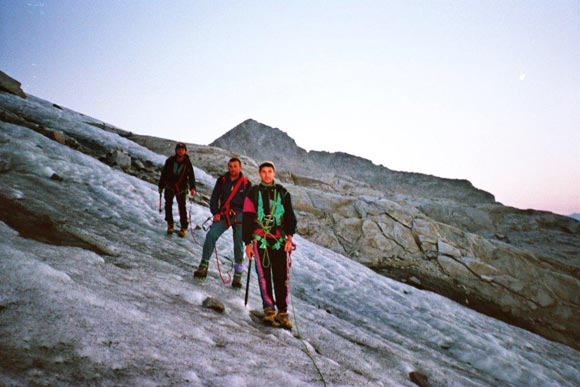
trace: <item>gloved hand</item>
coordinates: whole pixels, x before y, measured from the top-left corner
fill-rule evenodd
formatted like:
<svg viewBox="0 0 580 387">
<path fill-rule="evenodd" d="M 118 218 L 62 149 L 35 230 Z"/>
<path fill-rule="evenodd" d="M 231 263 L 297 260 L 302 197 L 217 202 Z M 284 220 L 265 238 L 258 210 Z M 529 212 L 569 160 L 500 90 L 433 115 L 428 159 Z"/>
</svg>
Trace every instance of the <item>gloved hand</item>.
<svg viewBox="0 0 580 387">
<path fill-rule="evenodd" d="M 163 192 L 163 188 L 158 188 L 158 192 L 161 194 Z"/>
</svg>

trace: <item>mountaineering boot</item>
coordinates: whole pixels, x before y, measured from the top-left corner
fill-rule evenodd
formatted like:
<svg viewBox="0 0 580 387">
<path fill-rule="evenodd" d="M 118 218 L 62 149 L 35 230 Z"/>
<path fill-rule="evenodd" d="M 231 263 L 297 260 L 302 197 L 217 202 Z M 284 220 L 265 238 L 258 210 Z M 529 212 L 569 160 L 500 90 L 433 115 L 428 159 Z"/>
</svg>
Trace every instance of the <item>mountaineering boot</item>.
<svg viewBox="0 0 580 387">
<path fill-rule="evenodd" d="M 182 238 L 184 238 L 186 236 L 187 230 L 186 228 L 181 228 L 179 232 L 178 231 L 178 236 Z"/>
<path fill-rule="evenodd" d="M 169 235 L 173 234 L 174 230 L 174 226 L 170 224 L 167 227 L 167 234 Z"/>
<path fill-rule="evenodd" d="M 291 330 L 293 326 L 291 321 L 289 320 L 287 312 L 280 312 L 275 316 L 275 320 L 281 328 L 287 329 Z"/>
<path fill-rule="evenodd" d="M 241 288 L 242 286 L 241 277 L 241 273 L 235 273 L 233 278 L 232 285 L 233 288 Z"/>
<path fill-rule="evenodd" d="M 194 272 L 194 278 L 205 278 L 207 277 L 208 267 L 208 261 L 206 261 L 202 260 L 197 270 L 195 271 Z"/>
<path fill-rule="evenodd" d="M 280 326 L 276 319 L 276 314 L 274 309 L 270 308 L 265 308 L 264 311 L 263 323 L 266 325 L 276 327 Z"/>
<path fill-rule="evenodd" d="M 234 266 L 234 275 L 232 283 L 232 287 L 235 288 L 241 288 L 242 284 L 241 280 L 243 271 L 243 264 L 239 263 L 241 264 L 236 263 Z"/>
</svg>

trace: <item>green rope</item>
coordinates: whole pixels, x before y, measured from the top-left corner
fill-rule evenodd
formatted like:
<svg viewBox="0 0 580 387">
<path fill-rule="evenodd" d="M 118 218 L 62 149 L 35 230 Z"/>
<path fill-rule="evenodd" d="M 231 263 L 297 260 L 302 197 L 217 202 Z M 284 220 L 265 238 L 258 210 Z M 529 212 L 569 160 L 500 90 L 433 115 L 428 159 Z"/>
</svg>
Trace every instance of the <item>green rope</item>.
<svg viewBox="0 0 580 387">
<path fill-rule="evenodd" d="M 264 231 L 264 236 L 261 236 L 254 234 L 254 238 L 259 244 L 259 248 L 264 250 L 264 253 L 262 257 L 262 266 L 266 268 L 270 267 L 271 261 L 268 252 L 269 243 L 268 242 L 268 236 L 273 236 L 272 231 L 273 228 L 280 225 L 282 217 L 284 213 L 284 209 L 281 203 L 281 198 L 277 196 L 277 191 L 274 192 L 274 200 L 271 201 L 271 211 L 270 215 L 265 215 L 262 194 L 259 190 L 258 194 L 257 225 Z M 276 239 L 276 242 L 270 247 L 278 251 L 282 246 L 283 237 Z"/>
<path fill-rule="evenodd" d="M 262 266 L 265 268 L 269 268 L 271 263 L 269 256 L 268 249 L 266 248 L 264 248 L 264 252 L 261 258 Z"/>
</svg>

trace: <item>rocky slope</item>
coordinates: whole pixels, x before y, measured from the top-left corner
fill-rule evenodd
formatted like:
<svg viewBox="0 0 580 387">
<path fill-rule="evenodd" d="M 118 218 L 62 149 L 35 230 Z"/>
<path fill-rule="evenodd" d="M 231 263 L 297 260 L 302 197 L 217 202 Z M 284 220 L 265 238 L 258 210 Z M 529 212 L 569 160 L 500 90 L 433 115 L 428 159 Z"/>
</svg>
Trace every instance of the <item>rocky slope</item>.
<svg viewBox="0 0 580 387">
<path fill-rule="evenodd" d="M 187 144 L 195 165 L 217 176 L 231 156 L 242 154 L 246 173 L 252 180 L 257 181 L 256 160 L 273 159 L 279 166 L 279 178 L 290 189 L 299 217 L 299 234 L 314 242 L 357 260 L 379 272 L 422 288 L 433 290 L 481 311 L 526 328 L 543 336 L 580 348 L 580 283 L 579 279 L 580 223 L 573 219 L 534 211 L 521 211 L 504 207 L 494 201 L 492 195 L 476 189 L 468 182 L 391 171 L 354 156 L 304 151 L 282 132 L 250 120 L 225 135 L 235 146 L 222 145 L 225 149 Z M 31 118 L 36 102 L 23 105 L 0 93 L 0 119 L 35 131 L 147 181 L 155 182 L 158 177 L 158 167 L 131 145 L 136 141 L 161 154 L 172 154 L 174 141 L 136 135 L 87 117 L 86 129 L 67 133 L 58 130 L 61 107 L 54 105 L 53 116 Z M 129 141 L 120 149 L 111 149 L 87 128 L 123 135 Z M 200 179 L 198 202 L 205 203 L 212 187 L 212 179 Z M 273 151 L 283 144 L 285 158 L 277 158 Z M 338 160 L 342 168 L 333 167 Z M 323 170 L 317 170 L 317 165 L 324 165 Z"/>
<path fill-rule="evenodd" d="M 350 257 L 386 275 L 444 295 L 490 315 L 497 317 L 578 348 L 580 343 L 580 221 L 546 212 L 510 208 L 495 202 L 493 195 L 473 187 L 468 181 L 445 179 L 413 173 L 396 172 L 361 158 L 343 153 L 308 152 L 298 146 L 286 133 L 251 120 L 247 120 L 210 144 L 259 160 L 270 159 L 277 163 L 281 179 L 289 185 L 297 208 L 301 211 L 300 233 L 313 241 Z"/>
</svg>

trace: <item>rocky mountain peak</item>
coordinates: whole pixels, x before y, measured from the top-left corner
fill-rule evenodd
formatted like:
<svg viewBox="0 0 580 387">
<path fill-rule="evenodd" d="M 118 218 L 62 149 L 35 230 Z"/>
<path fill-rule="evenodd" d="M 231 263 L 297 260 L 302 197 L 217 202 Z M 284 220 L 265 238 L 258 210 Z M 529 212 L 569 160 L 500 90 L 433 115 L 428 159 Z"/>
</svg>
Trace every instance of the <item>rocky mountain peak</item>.
<svg viewBox="0 0 580 387">
<path fill-rule="evenodd" d="M 296 144 L 295 140 L 290 137 L 287 133 L 279 129 L 268 126 L 253 119 L 247 119 L 208 145 L 247 155 L 252 155 L 251 157 L 259 162 L 263 160 L 270 160 L 287 170 L 292 163 L 288 161 L 304 158 L 308 152 Z"/>
<path fill-rule="evenodd" d="M 343 152 L 307 151 L 296 144 L 295 140 L 282 130 L 268 126 L 252 119 L 248 119 L 226 133 L 209 145 L 241 154 L 258 161 L 265 160 L 271 160 L 275 162 L 278 170 L 282 170 L 295 175 L 317 176 L 327 180 L 337 176 L 348 177 L 370 185 L 380 191 L 387 192 L 392 195 L 401 195 L 417 198 L 435 198 L 450 200 L 462 203 L 495 203 L 495 199 L 492 194 L 476 188 L 468 181 L 463 179 L 448 179 L 417 173 L 393 171 L 381 165 L 376 165 L 370 160 Z"/>
</svg>

